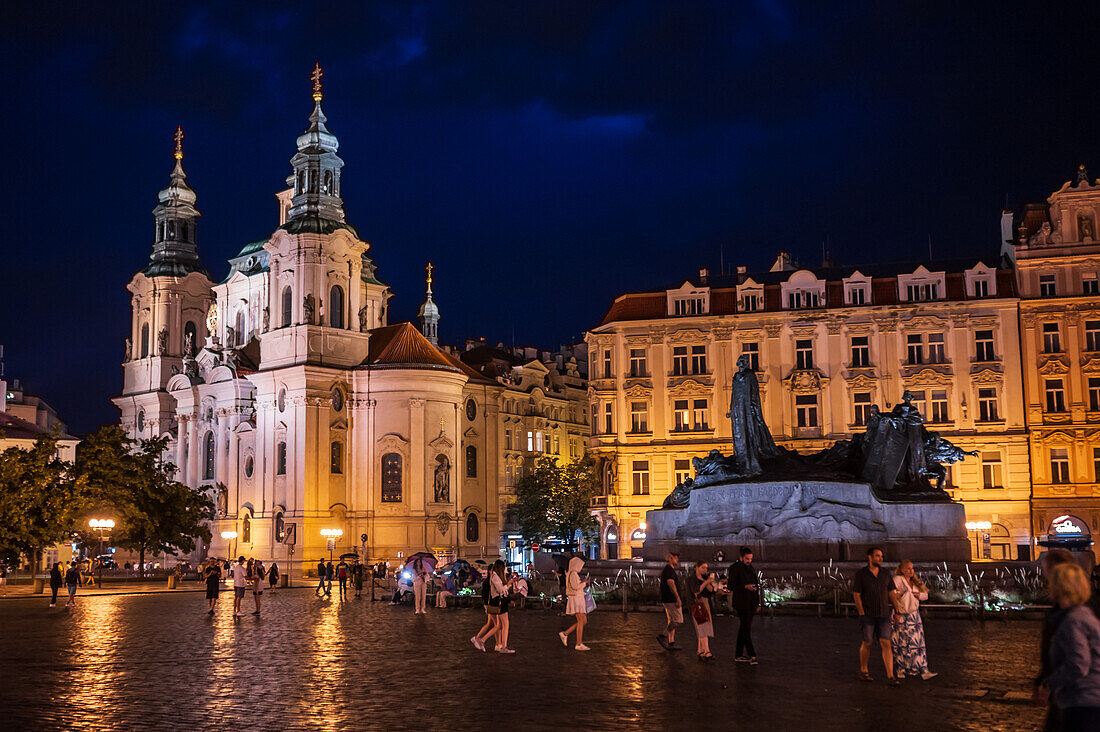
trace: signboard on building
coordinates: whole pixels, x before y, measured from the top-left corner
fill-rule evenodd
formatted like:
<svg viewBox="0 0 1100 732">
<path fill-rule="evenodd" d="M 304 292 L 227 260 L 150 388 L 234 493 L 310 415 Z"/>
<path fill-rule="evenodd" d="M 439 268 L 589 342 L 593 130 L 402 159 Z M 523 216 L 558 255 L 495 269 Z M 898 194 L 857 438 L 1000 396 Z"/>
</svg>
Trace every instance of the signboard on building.
<svg viewBox="0 0 1100 732">
<path fill-rule="evenodd" d="M 296 523 L 287 523 L 284 528 L 284 533 L 282 541 L 285 544 L 291 546 L 295 545 L 296 541 Z"/>
</svg>

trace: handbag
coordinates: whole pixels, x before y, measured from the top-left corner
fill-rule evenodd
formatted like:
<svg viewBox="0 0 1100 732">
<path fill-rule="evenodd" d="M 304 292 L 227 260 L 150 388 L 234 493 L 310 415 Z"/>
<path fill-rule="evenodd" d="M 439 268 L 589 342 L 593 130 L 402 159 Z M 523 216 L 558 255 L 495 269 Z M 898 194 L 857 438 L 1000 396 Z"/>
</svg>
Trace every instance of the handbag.
<svg viewBox="0 0 1100 732">
<path fill-rule="evenodd" d="M 489 615 L 500 615 L 502 612 L 502 596 L 496 596 L 491 598 L 485 607 L 486 611 Z"/>
<path fill-rule="evenodd" d="M 596 602 L 590 590 L 586 588 L 585 593 L 585 602 L 586 614 L 593 612 L 596 608 Z"/>
<path fill-rule="evenodd" d="M 704 599 L 700 598 L 695 600 L 691 608 L 691 614 L 696 623 L 701 625 L 711 621 L 709 605 Z"/>
</svg>

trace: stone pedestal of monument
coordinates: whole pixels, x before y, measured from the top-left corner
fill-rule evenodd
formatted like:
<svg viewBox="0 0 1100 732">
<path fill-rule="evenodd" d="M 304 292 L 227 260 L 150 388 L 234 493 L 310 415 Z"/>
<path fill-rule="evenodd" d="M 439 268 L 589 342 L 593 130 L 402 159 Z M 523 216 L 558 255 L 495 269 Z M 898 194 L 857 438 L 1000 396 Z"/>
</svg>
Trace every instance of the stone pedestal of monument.
<svg viewBox="0 0 1100 732">
<path fill-rule="evenodd" d="M 683 561 L 711 560 L 718 549 L 734 560 L 740 545 L 751 546 L 759 559 L 771 561 L 863 560 L 870 545 L 883 548 L 889 561 L 967 561 L 970 557 L 970 546 L 964 526 L 964 506 L 951 502 L 880 502 L 866 483 L 815 481 L 780 481 L 727 483 L 692 490 L 689 508 L 647 511 L 647 538 L 642 551 L 646 559 L 661 559 L 670 548 L 679 550 Z"/>
</svg>

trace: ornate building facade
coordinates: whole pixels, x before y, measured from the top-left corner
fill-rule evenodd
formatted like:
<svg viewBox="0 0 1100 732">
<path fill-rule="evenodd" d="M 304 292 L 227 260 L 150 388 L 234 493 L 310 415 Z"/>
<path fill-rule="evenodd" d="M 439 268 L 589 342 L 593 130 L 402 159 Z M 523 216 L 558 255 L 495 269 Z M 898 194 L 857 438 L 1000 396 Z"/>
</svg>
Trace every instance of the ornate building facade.
<svg viewBox="0 0 1100 732">
<path fill-rule="evenodd" d="M 1100 241 L 1097 237 L 1097 224 L 1100 219 L 1100 180 L 1089 181 L 1087 171 L 1081 165 L 1075 181 L 1066 183 L 1043 203 L 1029 205 L 1018 215 L 1005 214 L 1006 240 L 1015 234 L 1014 252 L 1019 282 L 1022 353 L 1026 387 L 1022 396 L 1030 435 L 1031 475 L 1033 498 L 1032 532 L 1036 537 L 1051 533 L 1056 525 L 1087 526 L 1092 535 L 1100 531 L 1100 284 Z"/>
<path fill-rule="evenodd" d="M 758 374 L 766 420 L 778 444 L 805 452 L 818 451 L 861 430 L 873 403 L 887 410 L 909 389 L 931 429 L 981 456 L 949 469 L 949 488 L 966 506 L 968 519 L 996 521 L 1011 528 L 997 553 L 1012 558 L 1029 550 L 1028 440 L 1018 395 L 1022 389 L 1016 312 L 1018 299 L 1012 271 L 992 261 L 927 262 L 904 266 L 801 268 L 781 252 L 768 272 L 707 277 L 661 292 L 634 293 L 618 297 L 589 337 L 592 432 L 589 445 L 603 466 L 606 494 L 597 501 L 607 555 L 629 556 L 645 540 L 644 512 L 660 505 L 676 483 L 692 475 L 692 459 L 715 449 L 728 452 L 732 434 L 728 420 L 729 387 L 738 356 L 745 356 Z"/>
<path fill-rule="evenodd" d="M 365 559 L 396 559 L 419 549 L 473 558 L 499 555 L 500 491 L 504 478 L 500 408 L 503 386 L 435 347 L 413 324 L 388 322 L 389 289 L 378 277 L 370 245 L 345 219 L 337 138 L 326 128 L 318 67 L 314 75 L 313 110 L 307 130 L 298 137 L 288 189 L 278 194 L 279 225 L 270 236 L 244 246 L 230 262 L 229 276 L 215 285 L 199 262 L 196 244 L 197 198 L 182 172 L 182 135 L 177 133 L 176 166 L 155 212 L 155 236 L 150 264 L 131 280 L 133 327 L 127 342 L 123 394 L 115 399 L 126 432 L 141 437 L 168 435 L 170 453 L 182 482 L 209 490 L 218 503 L 210 553 L 221 557 L 242 554 L 307 566 L 328 553 L 321 529 L 341 529 L 337 551 L 358 550 Z"/>
</svg>

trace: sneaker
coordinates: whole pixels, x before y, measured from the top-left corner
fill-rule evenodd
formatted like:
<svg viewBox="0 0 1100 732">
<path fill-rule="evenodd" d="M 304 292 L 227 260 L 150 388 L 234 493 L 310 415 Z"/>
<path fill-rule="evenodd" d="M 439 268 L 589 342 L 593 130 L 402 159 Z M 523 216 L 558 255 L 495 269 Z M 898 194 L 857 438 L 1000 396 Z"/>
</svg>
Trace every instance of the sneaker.
<svg viewBox="0 0 1100 732">
<path fill-rule="evenodd" d="M 746 656 L 741 655 L 734 658 L 735 662 L 741 662 L 746 663 L 750 662 L 750 658 Z"/>
<path fill-rule="evenodd" d="M 253 611 L 252 615 L 256 616 L 261 614 L 260 611 L 256 610 L 258 611 Z"/>
<path fill-rule="evenodd" d="M 475 636 L 470 638 L 470 640 L 474 647 L 483 652 L 487 651 L 486 650 L 484 643 L 479 637 Z"/>
<path fill-rule="evenodd" d="M 670 642 L 669 644 L 668 642 L 668 648 L 669 650 L 678 651 L 683 649 L 674 642 Z"/>
<path fill-rule="evenodd" d="M 750 658 L 749 657 L 748 661 L 750 665 L 758 665 L 758 662 L 757 657 L 754 656 Z"/>
<path fill-rule="evenodd" d="M 559 632 L 558 635 L 564 647 L 568 647 L 568 635 L 564 632 Z"/>
<path fill-rule="evenodd" d="M 53 604 L 52 602 L 49 606 L 50 608 L 54 608 L 55 606 L 54 602 Z"/>
<path fill-rule="evenodd" d="M 927 671 L 921 674 L 921 678 L 926 681 L 938 676 L 939 674 L 936 672 L 927 672 Z"/>
<path fill-rule="evenodd" d="M 589 651 L 590 649 L 589 647 L 583 644 L 578 644 L 575 646 L 575 650 L 580 651 Z"/>
<path fill-rule="evenodd" d="M 516 651 L 513 649 L 505 647 L 499 647 L 495 649 L 497 653 L 510 654 L 514 654 Z"/>
</svg>

